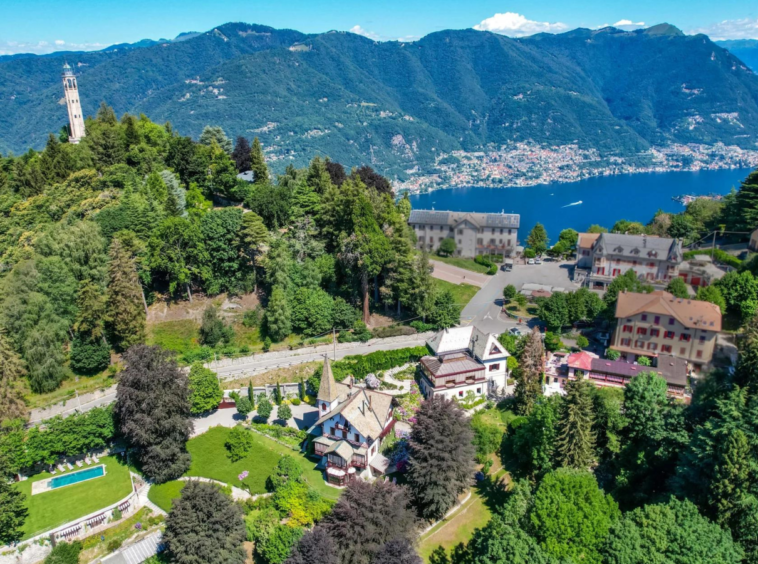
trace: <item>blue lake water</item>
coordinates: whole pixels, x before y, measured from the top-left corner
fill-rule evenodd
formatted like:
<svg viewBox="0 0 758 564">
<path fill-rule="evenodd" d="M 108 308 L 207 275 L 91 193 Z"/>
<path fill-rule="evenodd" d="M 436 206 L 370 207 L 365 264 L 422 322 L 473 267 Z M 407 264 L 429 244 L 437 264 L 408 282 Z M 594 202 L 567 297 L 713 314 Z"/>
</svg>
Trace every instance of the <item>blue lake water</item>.
<svg viewBox="0 0 758 564">
<path fill-rule="evenodd" d="M 103 465 L 91 468 L 80 471 L 52 478 L 49 484 L 50 489 L 54 489 L 70 485 L 91 479 L 103 476 L 105 473 Z"/>
<path fill-rule="evenodd" d="M 619 219 L 647 223 L 658 209 L 670 212 L 681 212 L 685 207 L 671 198 L 675 196 L 684 195 L 728 194 L 732 187 L 738 188 L 741 181 L 747 177 L 752 169 L 725 169 L 690 172 L 646 173 L 600 177 L 569 183 L 545 184 L 522 188 L 498 188 L 478 187 L 443 189 L 410 197 L 413 208 L 460 211 L 517 213 L 521 215 L 520 240 L 524 240 L 529 231 L 538 221 L 545 226 L 551 241 L 555 241 L 562 228 L 572 228 L 581 232 L 594 223 L 609 228 Z"/>
</svg>

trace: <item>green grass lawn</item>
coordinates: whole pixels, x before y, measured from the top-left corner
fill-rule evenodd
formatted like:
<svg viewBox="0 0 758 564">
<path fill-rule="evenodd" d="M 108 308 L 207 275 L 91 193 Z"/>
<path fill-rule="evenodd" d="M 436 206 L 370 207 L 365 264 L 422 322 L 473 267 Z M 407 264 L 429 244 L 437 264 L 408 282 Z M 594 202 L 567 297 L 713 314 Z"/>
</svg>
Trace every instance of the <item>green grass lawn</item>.
<svg viewBox="0 0 758 564">
<path fill-rule="evenodd" d="M 192 456 L 192 464 L 186 475 L 210 478 L 239 487 L 243 486 L 237 476 L 246 469 L 250 474 L 244 481 L 252 493 L 264 493 L 266 480 L 278 463 L 281 457 L 287 455 L 293 456 L 303 468 L 305 477 L 310 486 L 329 499 L 337 499 L 340 491 L 325 484 L 322 473 L 315 469 L 315 464 L 300 454 L 256 433 L 252 433 L 254 447 L 247 457 L 233 464 L 228 458 L 225 444 L 230 428 L 216 427 L 188 442 L 187 447 Z"/>
<path fill-rule="evenodd" d="M 151 345 L 157 345 L 169 350 L 182 354 L 199 347 L 198 339 L 199 335 L 199 324 L 192 320 L 179 320 L 150 324 L 148 328 L 147 343 Z"/>
<path fill-rule="evenodd" d="M 44 472 L 36 475 L 28 480 L 14 484 L 26 496 L 29 514 L 24 525 L 24 538 L 30 537 L 84 516 L 115 503 L 129 495 L 133 488 L 128 467 L 114 457 L 104 457 L 99 460 L 106 465 L 106 475 L 80 483 L 41 493 L 31 496 L 31 489 L 34 482 L 51 477 L 50 473 Z"/>
<path fill-rule="evenodd" d="M 155 485 L 151 486 L 148 492 L 148 499 L 162 509 L 168 513 L 171 509 L 173 504 L 173 500 L 179 498 L 181 495 L 181 490 L 187 482 L 175 480 L 177 481 L 170 481 L 163 484 Z"/>
<path fill-rule="evenodd" d="M 488 270 L 488 267 L 476 263 L 473 259 L 460 257 L 446 257 L 435 255 L 430 255 L 430 260 L 438 261 L 457 267 L 482 274 L 486 274 Z"/>
<path fill-rule="evenodd" d="M 441 290 L 450 290 L 455 298 L 455 303 L 459 305 L 462 309 L 473 298 L 480 289 L 479 287 L 468 284 L 456 284 L 435 278 L 433 279 L 436 286 Z"/>
</svg>

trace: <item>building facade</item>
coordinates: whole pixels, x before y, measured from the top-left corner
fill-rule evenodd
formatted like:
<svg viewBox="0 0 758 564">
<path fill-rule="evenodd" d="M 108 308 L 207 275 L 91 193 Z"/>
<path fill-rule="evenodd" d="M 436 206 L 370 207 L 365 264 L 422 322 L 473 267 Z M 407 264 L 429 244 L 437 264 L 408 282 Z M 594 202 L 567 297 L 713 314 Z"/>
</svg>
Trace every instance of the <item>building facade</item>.
<svg viewBox="0 0 758 564">
<path fill-rule="evenodd" d="M 682 242 L 676 239 L 653 237 L 642 235 L 632 235 L 605 233 L 597 234 L 583 234 L 579 238 L 577 249 L 577 259 L 576 270 L 586 270 L 585 281 L 592 287 L 605 287 L 616 277 L 630 270 L 634 271 L 637 277 L 650 283 L 666 284 L 679 275 L 679 267 L 683 259 Z"/>
<path fill-rule="evenodd" d="M 648 294 L 625 292 L 619 294 L 615 314 L 617 325 L 611 341 L 611 348 L 619 351 L 628 360 L 635 360 L 637 356 L 658 357 L 662 354 L 684 359 L 696 370 L 700 370 L 711 362 L 718 334 L 721 330 L 722 320 L 720 309 L 715 305 L 708 302 L 677 298 L 665 291 L 656 291 Z"/>
<path fill-rule="evenodd" d="M 336 383 L 329 360 L 325 358 L 317 400 L 319 420 L 307 431 L 313 438 L 313 454 L 320 459 L 320 467 L 325 469 L 326 478 L 329 483 L 340 486 L 346 485 L 350 480 L 360 477 L 370 479 L 386 472 L 388 460 L 379 453 L 382 441 L 393 429 L 395 423 L 393 397 L 387 394 L 357 386 L 351 377 L 344 383 Z"/>
<path fill-rule="evenodd" d="M 494 334 L 486 334 L 471 326 L 446 329 L 438 333 L 427 341 L 427 345 L 434 354 L 423 357 L 420 361 L 422 375 L 420 384 L 422 393 L 428 398 L 439 395 L 449 399 L 462 400 L 468 396 L 485 397 L 489 394 L 506 395 L 512 391 L 508 384 L 507 358 L 510 356 Z"/>
<path fill-rule="evenodd" d="M 425 210 L 412 210 L 408 221 L 417 238 L 417 248 L 431 252 L 436 251 L 444 239 L 449 238 L 454 239 L 456 246 L 454 256 L 473 258 L 477 255 L 485 255 L 496 254 L 510 257 L 514 256 L 518 242 L 518 231 L 521 217 L 517 214 L 494 214 Z"/>
<path fill-rule="evenodd" d="M 86 133 L 79 95 L 77 80 L 71 67 L 66 63 L 63 68 L 62 78 L 69 120 L 69 143 L 77 144 L 84 137 Z"/>
</svg>

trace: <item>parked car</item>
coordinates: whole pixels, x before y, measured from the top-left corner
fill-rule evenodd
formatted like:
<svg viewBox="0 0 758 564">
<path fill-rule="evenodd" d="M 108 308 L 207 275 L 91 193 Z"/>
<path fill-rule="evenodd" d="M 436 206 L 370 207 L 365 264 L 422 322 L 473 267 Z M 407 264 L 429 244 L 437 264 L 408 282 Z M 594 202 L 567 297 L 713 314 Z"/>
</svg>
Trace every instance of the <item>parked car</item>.
<svg viewBox="0 0 758 564">
<path fill-rule="evenodd" d="M 503 264 L 501 265 L 500 269 L 505 272 L 509 272 L 512 270 L 513 266 L 513 259 L 505 259 Z"/>
<path fill-rule="evenodd" d="M 538 265 L 542 264 L 542 259 L 540 257 L 536 257 L 538 258 L 534 259 L 534 263 Z"/>
<path fill-rule="evenodd" d="M 509 328 L 508 333 L 511 335 L 518 337 L 522 336 L 524 333 L 521 329 L 517 327 L 514 327 L 510 329 Z"/>
<path fill-rule="evenodd" d="M 528 265 L 532 265 L 536 264 L 535 259 L 528 259 L 527 263 Z"/>
</svg>

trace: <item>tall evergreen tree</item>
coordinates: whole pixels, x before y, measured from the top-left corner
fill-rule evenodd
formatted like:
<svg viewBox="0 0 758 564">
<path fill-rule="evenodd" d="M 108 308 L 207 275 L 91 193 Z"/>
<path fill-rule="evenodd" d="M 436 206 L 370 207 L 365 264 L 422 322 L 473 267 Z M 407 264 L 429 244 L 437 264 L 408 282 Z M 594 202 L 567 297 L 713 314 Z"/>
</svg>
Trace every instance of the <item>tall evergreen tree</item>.
<svg viewBox="0 0 758 564">
<path fill-rule="evenodd" d="M 253 173 L 254 184 L 265 184 L 269 182 L 269 173 L 266 164 L 261 144 L 258 138 L 255 136 L 251 150 L 251 162 L 250 169 Z"/>
<path fill-rule="evenodd" d="M 235 143 L 234 149 L 232 153 L 232 159 L 234 160 L 236 169 L 240 173 L 246 172 L 251 170 L 252 163 L 251 156 L 251 149 L 248 139 L 242 136 L 238 136 Z"/>
<path fill-rule="evenodd" d="M 739 224 L 735 227 L 741 231 L 752 231 L 758 223 L 758 171 L 753 171 L 742 183 L 736 195 L 735 206 L 739 211 Z"/>
<path fill-rule="evenodd" d="M 156 347 L 135 344 L 123 356 L 126 367 L 122 373 L 118 384 L 115 411 L 119 425 L 119 431 L 131 446 L 136 447 L 144 474 L 159 483 L 178 478 L 189 468 L 191 458 L 185 447 L 192 430 L 189 382 L 186 373 L 178 367 L 171 353 Z"/>
<path fill-rule="evenodd" d="M 114 239 L 110 246 L 109 259 L 108 307 L 107 312 L 109 325 L 114 338 L 114 344 L 124 350 L 132 345 L 144 342 L 145 334 L 146 313 L 143 304 L 142 292 L 134 260 L 125 248 L 119 239 Z"/>
<path fill-rule="evenodd" d="M 3 421 L 26 417 L 27 411 L 21 388 L 21 380 L 26 374 L 21 358 L 15 352 L 5 336 L 0 333 L 0 425 Z"/>
<path fill-rule="evenodd" d="M 523 415 L 529 415 L 537 399 L 541 394 L 541 382 L 543 367 L 543 359 L 544 349 L 542 339 L 536 326 L 527 339 L 523 350 L 519 358 L 519 365 L 515 373 L 515 378 L 517 382 L 515 393 L 516 410 Z"/>
<path fill-rule="evenodd" d="M 538 254 L 544 253 L 547 248 L 548 240 L 547 232 L 541 223 L 537 223 L 533 228 L 527 238 L 527 245 Z"/>
<path fill-rule="evenodd" d="M 210 126 L 206 125 L 203 130 L 199 138 L 198 142 L 202 145 L 210 147 L 215 143 L 228 155 L 232 155 L 232 142 L 226 135 L 223 129 L 219 126 Z"/>
<path fill-rule="evenodd" d="M 266 325 L 268 333 L 272 340 L 277 341 L 281 341 L 291 333 L 291 311 L 286 293 L 281 287 L 277 286 L 273 288 L 266 312 Z"/>
<path fill-rule="evenodd" d="M 412 427 L 409 443 L 409 470 L 407 476 L 414 504 L 419 514 L 426 519 L 439 519 L 456 503 L 458 496 L 470 486 L 474 470 L 474 458 L 476 449 L 473 443 L 474 436 L 468 419 L 464 412 L 452 401 L 440 396 L 434 396 L 422 402 L 416 414 L 417 423 Z"/>
<path fill-rule="evenodd" d="M 178 564 L 243 564 L 245 560 L 245 551 L 242 546 L 246 538 L 246 533 L 241 509 L 214 484 L 191 481 L 183 487 L 181 497 L 175 502 L 166 520 L 166 528 L 163 538 L 172 562 Z"/>
<path fill-rule="evenodd" d="M 574 380 L 570 380 L 566 385 L 566 394 L 561 407 L 561 414 L 558 426 L 559 430 L 556 445 L 558 460 L 561 466 L 579 469 L 588 469 L 594 459 L 595 438 L 593 430 L 594 417 L 593 412 L 593 394 L 594 386 L 580 375 Z"/>
<path fill-rule="evenodd" d="M 22 537 L 24 533 L 23 526 L 28 515 L 27 501 L 24 494 L 9 481 L 11 472 L 10 472 L 8 463 L 2 452 L 0 452 L 0 542 L 4 545 L 19 541 Z"/>
</svg>

